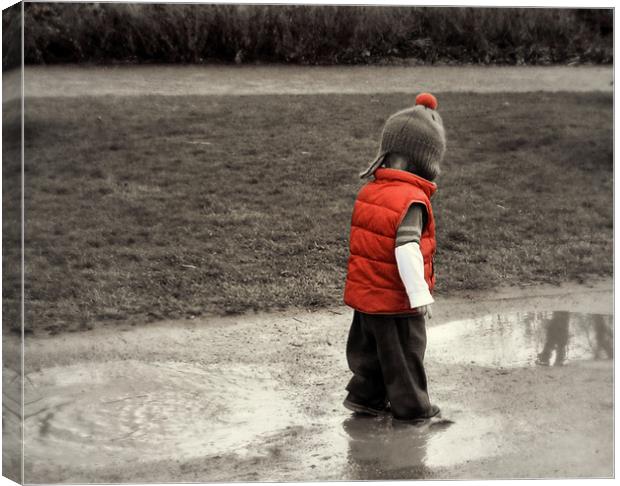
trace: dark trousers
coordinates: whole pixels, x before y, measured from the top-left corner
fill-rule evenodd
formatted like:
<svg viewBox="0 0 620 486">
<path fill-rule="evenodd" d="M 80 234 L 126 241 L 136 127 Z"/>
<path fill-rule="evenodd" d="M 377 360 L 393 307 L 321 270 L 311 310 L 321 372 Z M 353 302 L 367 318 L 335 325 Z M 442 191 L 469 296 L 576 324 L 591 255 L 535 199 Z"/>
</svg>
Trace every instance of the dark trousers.
<svg viewBox="0 0 620 486">
<path fill-rule="evenodd" d="M 425 319 L 423 315 L 408 316 L 370 315 L 355 311 L 349 334 L 346 353 L 349 367 L 354 374 L 346 388 L 352 394 L 365 404 L 378 403 L 385 399 L 390 401 L 392 412 L 396 418 L 405 419 L 415 418 L 426 414 L 430 408 L 427 386 L 427 380 L 423 362 L 426 345 Z"/>
</svg>

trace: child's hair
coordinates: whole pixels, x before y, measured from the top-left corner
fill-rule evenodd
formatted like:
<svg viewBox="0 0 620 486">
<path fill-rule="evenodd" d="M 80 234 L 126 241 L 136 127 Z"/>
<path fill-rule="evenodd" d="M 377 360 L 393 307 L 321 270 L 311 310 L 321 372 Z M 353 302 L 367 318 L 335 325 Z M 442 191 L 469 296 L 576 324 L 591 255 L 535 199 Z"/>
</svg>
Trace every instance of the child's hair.
<svg viewBox="0 0 620 486">
<path fill-rule="evenodd" d="M 382 165 L 389 168 L 394 168 L 404 170 L 409 170 L 412 165 L 410 159 L 405 155 L 393 152 L 385 154 Z"/>
<path fill-rule="evenodd" d="M 440 174 L 440 167 L 437 165 L 431 169 L 429 168 L 428 164 L 417 164 L 405 155 L 393 152 L 388 152 L 384 157 L 381 166 L 388 168 L 392 168 L 406 171 L 432 181 Z"/>
</svg>

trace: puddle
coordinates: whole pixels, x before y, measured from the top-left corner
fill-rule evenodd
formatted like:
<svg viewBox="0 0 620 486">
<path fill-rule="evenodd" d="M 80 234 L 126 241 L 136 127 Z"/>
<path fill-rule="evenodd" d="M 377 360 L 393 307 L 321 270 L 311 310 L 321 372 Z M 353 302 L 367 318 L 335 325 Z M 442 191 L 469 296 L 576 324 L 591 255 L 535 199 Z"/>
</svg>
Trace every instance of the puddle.
<svg viewBox="0 0 620 486">
<path fill-rule="evenodd" d="M 413 479 L 427 477 L 433 468 L 450 466 L 468 461 L 496 455 L 500 446 L 497 432 L 502 426 L 502 417 L 490 415 L 483 416 L 444 407 L 443 415 L 451 419 L 434 419 L 422 425 L 408 425 L 393 423 L 390 418 L 371 418 L 353 415 L 342 422 L 342 428 L 348 441 L 348 470 L 346 476 L 359 479 Z"/>
<path fill-rule="evenodd" d="M 199 366 L 174 362 L 146 363 L 134 360 L 99 363 L 80 363 L 72 366 L 51 368 L 29 375 L 31 386 L 26 388 L 26 402 L 25 439 L 28 462 L 61 465 L 102 465 L 169 458 L 180 460 L 228 452 L 242 453 L 245 446 L 262 435 L 292 425 L 296 412 L 284 392 L 268 372 L 248 366 Z"/>
<path fill-rule="evenodd" d="M 307 392 L 307 380 L 301 379 L 290 383 L 277 377 L 283 362 L 251 365 L 223 364 L 203 365 L 177 361 L 116 360 L 104 362 L 84 361 L 72 365 L 50 367 L 28 374 L 25 383 L 25 415 L 24 426 L 27 474 L 44 482 L 52 470 L 57 476 L 94 482 L 99 471 L 118 471 L 118 482 L 138 482 L 146 469 L 155 479 L 176 480 L 187 476 L 171 477 L 177 464 L 189 464 L 187 479 L 249 478 L 253 480 L 372 479 L 434 479 L 442 468 L 463 467 L 469 462 L 494 457 L 499 464 L 502 456 L 520 457 L 524 443 L 513 444 L 515 435 L 531 429 L 537 434 L 542 422 L 531 425 L 494 409 L 476 410 L 452 400 L 441 403 L 443 418 L 418 426 L 393 423 L 389 417 L 379 419 L 350 416 L 340 405 L 345 377 L 344 358 L 341 354 L 343 383 L 333 379 L 320 396 Z M 494 367 L 530 367 L 546 348 L 551 365 L 564 348 L 566 361 L 613 357 L 613 319 L 611 315 L 558 312 L 532 312 L 488 316 L 430 327 L 428 333 L 427 361 Z M 307 402 L 314 399 L 322 401 L 318 406 Z M 194 349 L 189 347 L 184 357 L 188 358 Z"/>
<path fill-rule="evenodd" d="M 15 482 L 19 482 L 21 478 L 21 459 L 22 445 L 21 443 L 22 431 L 21 425 L 22 421 L 22 399 L 21 395 L 22 383 L 20 370 L 15 370 L 8 367 L 3 367 L 2 372 L 2 466 L 3 476 L 10 478 Z"/>
<path fill-rule="evenodd" d="M 429 328 L 428 333 L 427 359 L 450 364 L 464 363 L 492 367 L 520 367 L 534 365 L 538 358 L 542 364 L 563 364 L 576 360 L 599 359 L 611 359 L 613 355 L 613 319 L 611 315 L 577 313 L 562 311 L 489 315 L 479 318 L 452 322 Z"/>
</svg>

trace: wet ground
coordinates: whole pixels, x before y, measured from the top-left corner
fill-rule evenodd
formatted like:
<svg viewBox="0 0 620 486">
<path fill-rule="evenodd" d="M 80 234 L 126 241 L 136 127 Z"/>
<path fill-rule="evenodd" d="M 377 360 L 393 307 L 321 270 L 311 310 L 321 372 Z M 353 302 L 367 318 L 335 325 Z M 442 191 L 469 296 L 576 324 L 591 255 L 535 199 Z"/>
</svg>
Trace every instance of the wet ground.
<svg viewBox="0 0 620 486">
<path fill-rule="evenodd" d="M 602 282 L 590 287 L 539 288 L 438 299 L 434 320 L 429 321 L 427 363 L 431 398 L 442 407 L 442 417 L 418 426 L 395 424 L 388 418 L 355 417 L 340 405 L 348 375 L 344 351 L 350 316 L 348 309 L 189 320 L 138 328 L 124 327 L 28 340 L 26 344 L 25 418 L 26 482 L 124 482 L 298 480 L 549 477 L 608 477 L 612 475 L 613 396 L 612 391 L 612 283 Z"/>
<path fill-rule="evenodd" d="M 308 94 L 333 93 L 369 94 L 402 92 L 415 94 L 421 91 L 444 92 L 507 92 L 552 91 L 613 91 L 613 70 L 611 66 L 408 66 L 343 66 L 321 67 L 283 66 L 106 66 L 100 67 L 68 65 L 64 66 L 26 66 L 24 83 L 25 97 L 52 96 L 141 95 L 145 94 L 178 95 Z M 3 77 L 4 100 L 19 96 L 15 79 L 19 73 L 13 70 Z"/>
</svg>

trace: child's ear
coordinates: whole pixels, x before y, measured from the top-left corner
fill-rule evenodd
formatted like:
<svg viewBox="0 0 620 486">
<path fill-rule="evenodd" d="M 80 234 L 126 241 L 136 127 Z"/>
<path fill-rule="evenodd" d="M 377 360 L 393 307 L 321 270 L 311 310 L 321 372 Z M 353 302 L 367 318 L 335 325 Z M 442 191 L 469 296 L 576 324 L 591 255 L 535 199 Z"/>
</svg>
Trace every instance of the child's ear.
<svg viewBox="0 0 620 486">
<path fill-rule="evenodd" d="M 368 168 L 363 171 L 359 174 L 361 179 L 371 176 L 379 167 L 382 164 L 386 154 L 382 153 L 372 162 Z"/>
</svg>

